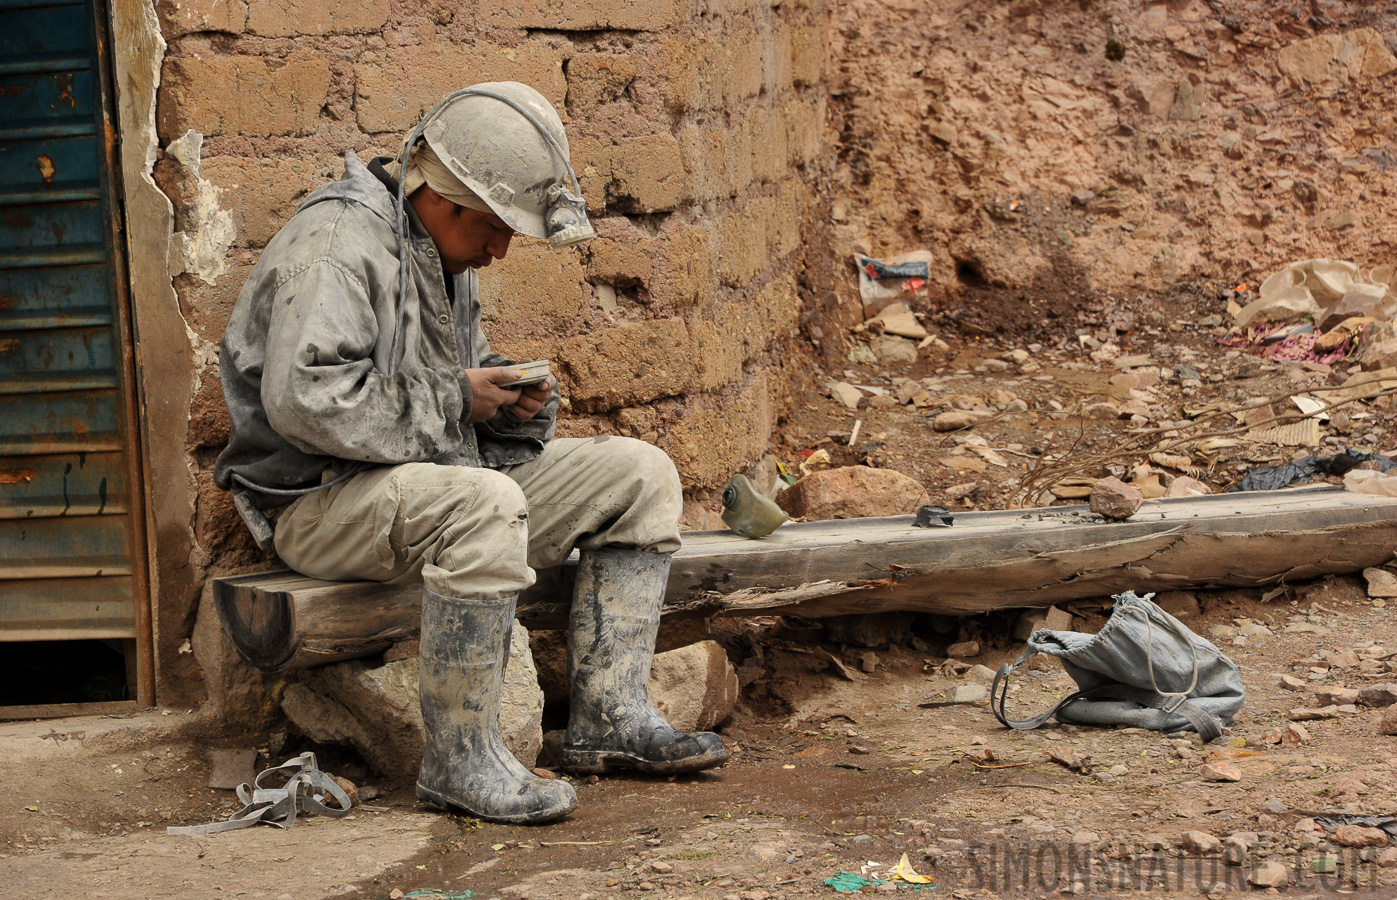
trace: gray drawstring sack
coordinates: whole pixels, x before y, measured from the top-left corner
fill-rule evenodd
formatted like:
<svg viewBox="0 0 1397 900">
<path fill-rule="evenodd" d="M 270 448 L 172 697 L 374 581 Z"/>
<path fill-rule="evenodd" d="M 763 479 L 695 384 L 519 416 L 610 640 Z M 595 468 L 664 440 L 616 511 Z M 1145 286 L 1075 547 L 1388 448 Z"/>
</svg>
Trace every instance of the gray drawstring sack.
<svg viewBox="0 0 1397 900">
<path fill-rule="evenodd" d="M 991 705 L 996 718 L 1007 727 L 1019 730 L 1037 728 L 1054 715 L 1063 723 L 1130 726 L 1168 732 L 1192 729 L 1206 742 L 1216 739 L 1246 699 L 1238 667 L 1216 648 L 1151 601 L 1152 593 L 1142 598 L 1129 591 L 1116 596 L 1110 619 L 1096 635 L 1043 629 L 1032 634 L 1024 653 L 1014 662 L 1000 666 L 991 688 Z M 1003 711 L 1010 674 L 1039 652 L 1057 657 L 1080 688 L 1050 710 L 1027 720 L 1010 720 Z"/>
</svg>

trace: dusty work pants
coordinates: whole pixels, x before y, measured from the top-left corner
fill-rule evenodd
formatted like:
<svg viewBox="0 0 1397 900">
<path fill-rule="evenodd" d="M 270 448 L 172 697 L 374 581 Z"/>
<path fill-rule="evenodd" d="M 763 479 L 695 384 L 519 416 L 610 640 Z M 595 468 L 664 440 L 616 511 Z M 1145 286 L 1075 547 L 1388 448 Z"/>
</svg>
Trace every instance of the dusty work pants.
<svg viewBox="0 0 1397 900">
<path fill-rule="evenodd" d="M 611 547 L 669 553 L 678 549 L 682 498 L 679 480 L 671 459 L 656 447 L 628 438 L 604 437 L 553 440 L 538 459 L 499 470 L 423 463 L 404 464 L 372 470 L 331 488 L 302 497 L 284 511 L 277 524 L 274 544 L 283 561 L 305 575 L 330 580 L 367 580 L 396 583 L 424 582 L 429 589 L 449 597 L 496 599 L 514 594 L 535 583 L 534 569 L 560 565 L 574 547 L 587 550 Z"/>
</svg>

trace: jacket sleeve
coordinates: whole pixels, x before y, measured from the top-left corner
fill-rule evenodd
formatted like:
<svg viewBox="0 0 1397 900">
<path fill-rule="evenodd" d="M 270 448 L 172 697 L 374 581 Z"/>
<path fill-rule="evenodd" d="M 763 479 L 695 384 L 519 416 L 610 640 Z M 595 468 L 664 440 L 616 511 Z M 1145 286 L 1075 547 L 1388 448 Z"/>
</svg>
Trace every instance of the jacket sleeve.
<svg viewBox="0 0 1397 900">
<path fill-rule="evenodd" d="M 479 435 L 487 440 L 480 441 L 482 451 L 490 465 L 501 465 L 524 460 L 517 458 L 520 451 L 529 453 L 528 459 L 537 454 L 554 435 L 560 400 L 560 387 L 556 384 L 546 404 L 530 419 L 521 421 L 507 409 L 502 409 L 489 419 L 474 426 Z M 479 310 L 477 306 L 469 324 L 472 346 L 470 356 L 480 368 L 516 365 L 515 361 L 493 351 L 481 327 Z M 491 448 L 492 442 L 500 446 Z"/>
<path fill-rule="evenodd" d="M 388 377 L 376 367 L 373 357 L 380 330 L 366 285 L 358 275 L 336 260 L 323 257 L 281 283 L 270 306 L 261 396 L 271 426 L 298 450 L 346 459 L 390 464 L 431 460 L 460 446 L 463 397 L 469 397 L 468 379 L 463 368 L 425 368 Z"/>
</svg>

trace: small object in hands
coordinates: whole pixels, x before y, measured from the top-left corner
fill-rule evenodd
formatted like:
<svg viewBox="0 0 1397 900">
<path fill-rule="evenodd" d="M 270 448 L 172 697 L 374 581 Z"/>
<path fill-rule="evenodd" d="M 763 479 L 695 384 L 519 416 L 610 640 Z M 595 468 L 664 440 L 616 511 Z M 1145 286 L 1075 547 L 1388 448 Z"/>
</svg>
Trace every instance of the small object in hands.
<svg viewBox="0 0 1397 900">
<path fill-rule="evenodd" d="M 533 362 L 517 364 L 514 366 L 522 373 L 519 378 L 509 382 L 501 383 L 498 387 L 513 389 L 542 383 L 551 375 L 549 360 L 541 360 Z"/>
<path fill-rule="evenodd" d="M 723 511 L 721 517 L 731 530 L 747 538 L 756 539 L 768 535 L 789 519 L 788 515 L 770 499 L 758 492 L 745 475 L 735 474 L 722 492 Z"/>
<path fill-rule="evenodd" d="M 950 527 L 953 523 L 953 516 L 946 507 L 935 505 L 923 505 L 918 509 L 913 527 Z"/>
</svg>

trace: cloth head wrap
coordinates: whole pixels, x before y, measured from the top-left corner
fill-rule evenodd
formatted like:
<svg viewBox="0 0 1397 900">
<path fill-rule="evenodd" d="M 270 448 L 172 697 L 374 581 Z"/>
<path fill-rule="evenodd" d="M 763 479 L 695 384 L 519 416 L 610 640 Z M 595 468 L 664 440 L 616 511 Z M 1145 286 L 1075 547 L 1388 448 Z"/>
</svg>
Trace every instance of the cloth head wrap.
<svg viewBox="0 0 1397 900">
<path fill-rule="evenodd" d="M 405 196 L 410 196 L 425 184 L 445 199 L 460 206 L 487 213 L 493 212 L 486 202 L 457 178 L 453 172 L 440 159 L 424 138 L 419 140 L 408 161 L 405 185 Z M 391 177 L 399 178 L 399 163 L 395 161 L 385 169 Z"/>
</svg>

